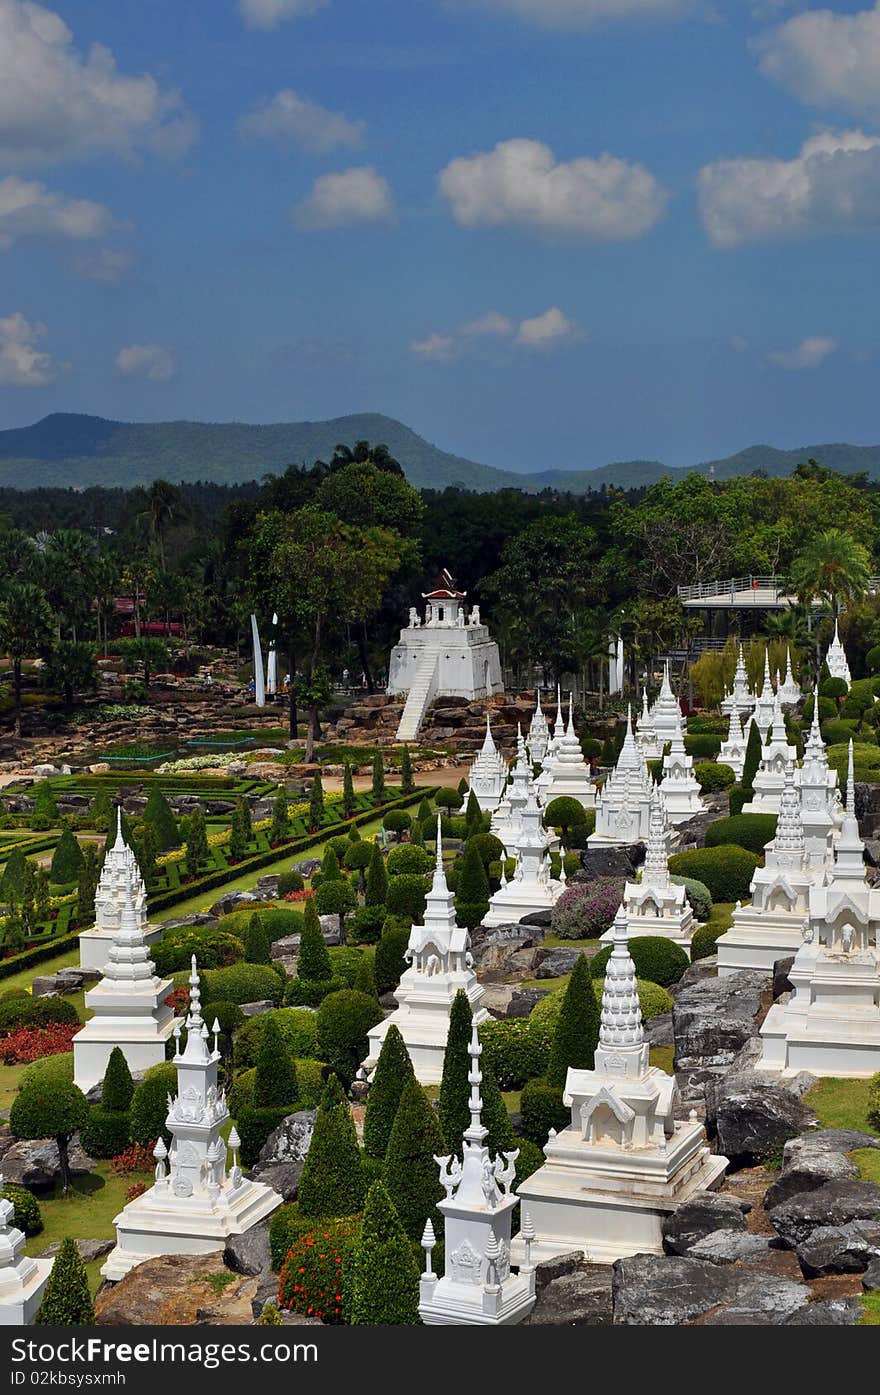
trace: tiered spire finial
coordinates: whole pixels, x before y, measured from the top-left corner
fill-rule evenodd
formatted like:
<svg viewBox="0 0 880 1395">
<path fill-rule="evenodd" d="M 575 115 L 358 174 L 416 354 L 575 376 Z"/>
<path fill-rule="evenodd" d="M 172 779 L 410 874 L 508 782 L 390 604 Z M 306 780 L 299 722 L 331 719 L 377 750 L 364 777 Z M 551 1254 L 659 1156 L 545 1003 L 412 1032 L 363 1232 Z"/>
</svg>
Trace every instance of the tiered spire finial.
<svg viewBox="0 0 880 1395">
<path fill-rule="evenodd" d="M 636 971 L 628 946 L 628 923 L 625 909 L 622 905 L 618 910 L 613 925 L 613 949 L 607 965 L 602 1000 L 599 1040 L 601 1046 L 606 1048 L 639 1047 L 645 1042 L 638 994 Z"/>
<path fill-rule="evenodd" d="M 469 1126 L 464 1135 L 464 1141 L 481 1148 L 488 1132 L 482 1122 L 481 1114 L 483 1103 L 480 1092 L 482 1077 L 480 1059 L 483 1049 L 479 1041 L 477 1024 L 472 1024 L 472 1034 L 468 1049 L 470 1060 L 470 1067 L 468 1077 L 470 1088 L 469 1108 L 471 1117 Z"/>
<path fill-rule="evenodd" d="M 646 884 L 665 885 L 668 881 L 668 855 L 665 810 L 660 786 L 654 785 L 651 796 L 651 810 L 644 868 L 642 881 Z"/>
<path fill-rule="evenodd" d="M 796 783 L 794 762 L 789 760 L 786 764 L 783 789 L 780 798 L 780 807 L 774 841 L 774 852 L 784 852 L 803 853 L 805 845 L 804 831 L 801 814 L 801 804 L 800 791 Z"/>
</svg>

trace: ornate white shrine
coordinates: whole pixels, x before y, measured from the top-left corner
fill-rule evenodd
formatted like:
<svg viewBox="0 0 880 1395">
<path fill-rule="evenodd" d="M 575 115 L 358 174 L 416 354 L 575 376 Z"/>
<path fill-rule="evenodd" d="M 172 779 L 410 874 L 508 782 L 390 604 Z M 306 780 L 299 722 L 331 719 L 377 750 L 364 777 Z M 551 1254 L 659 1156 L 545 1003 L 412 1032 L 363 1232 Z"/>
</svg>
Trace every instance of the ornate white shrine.
<svg viewBox="0 0 880 1395">
<path fill-rule="evenodd" d="M 800 686 L 795 680 L 793 676 L 790 645 L 787 649 L 786 671 L 784 679 L 777 687 L 777 695 L 781 703 L 785 706 L 791 706 L 799 704 L 802 700 L 803 696 Z"/>
<path fill-rule="evenodd" d="M 436 1239 L 429 1219 L 421 1240 L 425 1255 L 425 1269 L 420 1282 L 419 1314 L 426 1325 L 510 1325 L 523 1321 L 535 1304 L 535 1272 L 530 1256 L 530 1239 L 524 1244 L 525 1255 L 517 1275 L 510 1268 L 512 1214 L 518 1199 L 511 1191 L 519 1149 L 492 1158 L 486 1144 L 488 1131 L 482 1123 L 480 1056 L 482 1052 L 475 1024 L 469 1049 L 470 1123 L 463 1135 L 462 1160 L 452 1154 L 435 1158 L 446 1195 L 437 1205 L 444 1216 L 444 1275 L 440 1277 L 433 1273 L 431 1257 Z"/>
<path fill-rule="evenodd" d="M 821 863 L 816 873 L 808 867 L 801 811 L 801 798 L 793 762 L 788 763 L 786 770 L 775 837 L 765 847 L 765 865 L 756 869 L 750 885 L 751 901 L 744 906 L 738 902 L 733 915 L 733 926 L 717 940 L 719 977 L 746 969 L 772 972 L 774 961 L 797 952 L 801 945 L 804 922 L 808 914 L 811 889 L 824 874 Z"/>
<path fill-rule="evenodd" d="M 804 832 L 807 861 L 812 869 L 831 868 L 833 861 L 833 841 L 842 824 L 844 811 L 840 795 L 837 772 L 829 766 L 825 745 L 820 730 L 817 693 L 814 692 L 814 708 L 810 732 L 804 747 L 804 759 L 796 775 L 801 795 L 801 815 Z"/>
<path fill-rule="evenodd" d="M 643 687 L 642 694 L 642 707 L 641 714 L 636 722 L 635 737 L 638 746 L 645 760 L 661 759 L 663 752 L 663 744 L 658 738 L 653 722 L 648 702 L 647 689 Z"/>
<path fill-rule="evenodd" d="M 541 705 L 539 688 L 537 695 L 536 709 L 532 717 L 526 742 L 530 758 L 533 766 L 541 765 L 546 755 L 550 742 L 550 733 L 549 726 Z"/>
<path fill-rule="evenodd" d="M 490 823 L 490 831 L 508 846 L 514 846 L 520 830 L 522 813 L 528 801 L 533 782 L 531 767 L 525 742 L 518 726 L 517 737 L 517 755 L 504 793 L 492 815 Z"/>
<path fill-rule="evenodd" d="M 165 1000 L 173 990 L 173 981 L 158 978 L 138 921 L 136 908 L 129 892 L 122 911 L 121 923 L 111 942 L 99 983 L 85 994 L 85 1007 L 93 1014 L 73 1039 L 74 1083 L 85 1092 L 102 1080 L 113 1048 L 119 1046 L 132 1073 L 141 1072 L 166 1060 L 166 1044 L 179 1021 Z"/>
<path fill-rule="evenodd" d="M 145 885 L 133 851 L 123 840 L 121 824 L 121 811 L 117 809 L 115 842 L 105 856 L 95 895 L 95 925 L 79 934 L 80 967 L 91 969 L 102 969 L 107 960 L 109 947 L 121 924 L 123 910 L 129 900 L 132 902 L 137 922 L 148 945 L 162 938 L 162 928 L 149 925 L 147 919 L 147 894 Z"/>
<path fill-rule="evenodd" d="M 596 791 L 573 724 L 573 695 L 570 695 L 568 722 L 555 746 L 548 769 L 542 772 L 540 784 L 542 802 L 545 806 L 558 797 L 567 796 L 575 799 L 586 809 L 595 808 Z"/>
<path fill-rule="evenodd" d="M 180 1023 L 175 1024 L 176 1051 L 173 1059 L 177 1072 L 177 1095 L 169 1104 L 166 1128 L 173 1138 L 169 1150 L 160 1136 L 153 1153 L 156 1163 L 154 1186 L 130 1203 L 114 1218 L 118 1241 L 100 1271 L 105 1279 L 117 1281 L 143 1260 L 166 1254 L 204 1255 L 223 1248 L 229 1237 L 246 1232 L 282 1204 L 282 1197 L 268 1186 L 245 1178 L 237 1160 L 238 1136 L 234 1129 L 228 1134 L 233 1166 L 227 1169 L 228 1154 L 221 1130 L 230 1118 L 224 1091 L 218 1088 L 219 1025 L 215 1020 L 213 1049 L 209 1044 L 209 1031 L 201 1015 L 199 977 L 193 955 L 185 1048 L 180 1052 Z"/>
<path fill-rule="evenodd" d="M 789 744 L 781 705 L 778 695 L 774 698 L 774 712 L 768 740 L 762 747 L 761 759 L 752 782 L 754 794 L 752 800 L 743 805 L 743 813 L 779 813 L 781 796 L 788 765 L 797 761 L 797 748 Z"/>
<path fill-rule="evenodd" d="M 697 925 L 683 885 L 672 883 L 668 867 L 668 853 L 670 832 L 661 790 L 656 785 L 652 795 L 650 823 L 645 857 L 639 882 L 626 882 L 622 902 L 626 917 L 629 937 L 642 936 L 656 936 L 670 939 L 689 951 L 691 940 Z M 612 925 L 600 938 L 603 943 L 613 941 L 615 932 Z"/>
<path fill-rule="evenodd" d="M 369 1075 L 375 1067 L 387 1032 L 392 1023 L 399 1029 L 408 1050 L 416 1077 L 423 1085 L 440 1083 L 452 1004 L 459 989 L 466 993 L 472 1009 L 473 1021 L 479 1025 L 488 1018 L 488 1012 L 482 1005 L 484 992 L 474 972 L 469 951 L 470 937 L 467 929 L 456 924 L 454 898 L 448 887 L 443 866 L 440 819 L 438 815 L 435 870 L 422 925 L 413 924 L 405 957 L 409 963 L 394 994 L 399 1007 L 368 1032 L 369 1051 L 363 1067 Z"/>
<path fill-rule="evenodd" d="M 26 1238 L 23 1232 L 14 1225 L 14 1204 L 0 1195 L 0 1326 L 23 1326 L 32 1324 L 39 1308 L 53 1267 L 53 1260 L 46 1258 L 31 1258 L 25 1254 Z M 0 1174 L 0 1191 L 4 1183 Z"/>
<path fill-rule="evenodd" d="M 848 689 L 851 687 L 852 681 L 848 660 L 842 643 L 839 636 L 838 621 L 835 617 L 834 636 L 825 656 L 825 660 L 830 676 L 834 678 L 840 678 L 845 682 Z"/>
<path fill-rule="evenodd" d="M 631 709 L 628 708 L 625 739 L 615 766 L 608 776 L 596 799 L 596 831 L 588 837 L 588 846 L 622 846 L 646 839 L 649 831 L 653 783 L 645 761 L 635 742 L 632 728 Z"/>
<path fill-rule="evenodd" d="M 755 707 L 756 696 L 750 691 L 741 643 L 738 649 L 738 656 L 735 670 L 732 690 L 724 699 L 721 704 L 721 712 L 729 717 L 735 710 L 741 721 L 745 720 Z"/>
<path fill-rule="evenodd" d="M 668 819 L 672 826 L 684 822 L 702 810 L 701 789 L 694 773 L 694 759 L 686 752 L 682 727 L 679 720 L 672 734 L 670 748 L 663 760 L 662 775 L 660 786 Z"/>
<path fill-rule="evenodd" d="M 487 711 L 486 718 L 486 732 L 483 744 L 472 764 L 469 774 L 469 792 L 474 794 L 481 808 L 485 812 L 494 810 L 500 801 L 506 785 L 508 774 L 507 764 L 494 742 L 491 731 L 490 718 Z"/>
<path fill-rule="evenodd" d="M 502 862 L 501 886 L 490 898 L 489 909 L 481 924 L 488 927 L 514 923 L 531 913 L 552 908 L 565 886 L 564 867 L 558 880 L 552 878 L 549 852 L 556 838 L 544 828 L 541 808 L 537 801 L 534 786 L 530 786 L 526 804 L 521 812 L 519 828 L 512 841 L 507 844 Z M 515 857 L 515 872 L 509 881 L 506 875 L 506 856 Z"/>
<path fill-rule="evenodd" d="M 671 689 L 668 659 L 664 664 L 664 672 L 660 690 L 657 698 L 650 709 L 650 717 L 657 741 L 662 747 L 672 739 L 677 729 L 685 730 L 687 721 L 682 716 L 680 704 Z"/>
<path fill-rule="evenodd" d="M 730 709 L 728 731 L 726 739 L 722 742 L 717 759 L 719 763 L 727 765 L 734 771 L 737 781 L 741 779 L 744 767 L 747 747 L 749 719 L 744 732 L 741 722 L 737 705 L 732 705 Z"/>
<path fill-rule="evenodd" d="M 527 1209 L 538 1238 L 530 1248 L 538 1263 L 558 1253 L 582 1250 L 587 1262 L 606 1263 L 637 1253 L 662 1254 L 662 1223 L 666 1215 L 696 1192 L 718 1187 L 728 1160 L 710 1153 L 704 1130 L 693 1113 L 688 1122 L 674 1119 L 678 1090 L 674 1077 L 649 1064 L 649 1049 L 642 1026 L 635 969 L 628 947 L 627 915 L 622 906 L 615 920 L 612 952 L 605 975 L 599 1040 L 593 1070 L 568 1069 L 563 1100 L 571 1109 L 571 1124 L 545 1144 L 545 1165 L 520 1185 L 519 1196 L 524 1213 Z M 514 1259 L 522 1253 L 523 1232 L 513 1242 Z"/>
<path fill-rule="evenodd" d="M 776 704 L 769 667 L 769 653 L 765 649 L 765 655 L 763 685 L 760 693 L 755 703 L 753 718 L 761 736 L 762 742 L 765 740 L 773 722 Z"/>
</svg>

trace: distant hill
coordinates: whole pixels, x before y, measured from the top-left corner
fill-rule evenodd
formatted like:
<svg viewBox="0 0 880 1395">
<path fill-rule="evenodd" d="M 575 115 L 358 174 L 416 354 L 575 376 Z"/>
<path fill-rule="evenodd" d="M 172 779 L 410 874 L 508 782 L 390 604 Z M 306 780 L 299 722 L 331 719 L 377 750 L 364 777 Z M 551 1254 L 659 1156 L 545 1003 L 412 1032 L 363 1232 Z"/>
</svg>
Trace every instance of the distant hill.
<svg viewBox="0 0 880 1395">
<path fill-rule="evenodd" d="M 263 425 L 188 422 L 124 423 L 88 415 L 55 413 L 28 427 L 0 431 L 0 486 L 20 488 L 146 485 L 159 476 L 177 482 L 203 480 L 227 484 L 259 479 L 268 472 L 281 473 L 290 464 L 310 464 L 319 458 L 329 459 L 337 443 L 352 445 L 359 439 L 385 443 L 403 465 L 412 484 L 420 488 L 460 487 L 491 492 L 508 486 L 535 493 L 547 487 L 579 493 L 609 485 L 627 488 L 648 486 L 663 477 L 682 478 L 689 470 L 668 467 L 657 461 L 627 461 L 584 470 L 548 470 L 527 474 L 496 468 L 442 451 L 400 422 L 382 414 L 358 414 L 320 422 L 298 422 Z M 706 474 L 713 465 L 718 479 L 762 470 L 771 475 L 785 475 L 809 455 L 843 472 L 865 471 L 873 478 L 880 478 L 880 446 L 808 445 L 792 452 L 758 444 L 724 459 L 701 463 L 689 468 Z"/>
</svg>

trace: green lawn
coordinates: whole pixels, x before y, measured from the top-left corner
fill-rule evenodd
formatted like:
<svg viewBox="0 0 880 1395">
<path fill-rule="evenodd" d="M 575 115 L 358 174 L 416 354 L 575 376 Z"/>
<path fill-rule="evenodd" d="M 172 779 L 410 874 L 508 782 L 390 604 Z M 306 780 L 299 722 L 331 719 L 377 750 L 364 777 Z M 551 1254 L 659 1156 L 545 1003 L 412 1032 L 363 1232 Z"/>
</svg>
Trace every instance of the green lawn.
<svg viewBox="0 0 880 1395">
<path fill-rule="evenodd" d="M 89 1176 L 74 1178 L 66 1198 L 62 1196 L 58 1186 L 52 1194 L 38 1198 L 45 1229 L 27 1240 L 26 1249 L 27 1254 L 37 1255 L 49 1244 L 69 1237 L 76 1239 L 102 1239 L 115 1237 L 113 1220 L 125 1204 L 127 1190 L 137 1181 L 152 1182 L 152 1171 L 119 1177 L 112 1172 L 109 1161 L 100 1161 Z M 86 1266 L 93 1294 L 101 1281 L 99 1271 L 104 1259 L 99 1259 Z"/>
<path fill-rule="evenodd" d="M 821 1128 L 830 1129 L 852 1129 L 874 1134 L 879 1132 L 867 1123 L 867 1116 L 870 1079 L 847 1079 L 825 1078 L 804 1095 L 804 1101 L 816 1114 Z"/>
<path fill-rule="evenodd" d="M 0 1064 L 0 1115 L 5 1115 L 11 1107 L 14 1098 L 19 1088 L 21 1076 L 26 1068 L 24 1064 L 16 1065 L 10 1065 Z"/>
</svg>

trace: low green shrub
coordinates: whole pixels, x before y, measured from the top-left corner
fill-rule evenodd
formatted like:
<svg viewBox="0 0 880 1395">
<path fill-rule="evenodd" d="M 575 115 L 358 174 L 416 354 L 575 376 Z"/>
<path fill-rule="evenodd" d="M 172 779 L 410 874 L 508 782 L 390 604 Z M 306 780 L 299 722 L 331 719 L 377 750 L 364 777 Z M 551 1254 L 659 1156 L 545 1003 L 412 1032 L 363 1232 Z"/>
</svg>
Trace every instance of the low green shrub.
<svg viewBox="0 0 880 1395">
<path fill-rule="evenodd" d="M 278 1027 L 283 1041 L 291 1056 L 297 1059 L 301 1057 L 317 1059 L 316 1040 L 316 1013 L 305 1008 L 285 1007 L 249 1019 L 236 1035 L 234 1053 L 236 1070 L 243 1070 L 256 1065 L 260 1042 L 266 1020 L 271 1018 Z"/>
<path fill-rule="evenodd" d="M 433 860 L 424 847 L 413 843 L 408 843 L 393 847 L 389 850 L 386 862 L 386 868 L 388 875 L 392 877 L 405 874 L 426 875 L 432 866 Z"/>
<path fill-rule="evenodd" d="M 665 988 L 679 980 L 688 967 L 690 962 L 687 953 L 673 941 L 657 936 L 636 936 L 628 940 L 628 947 L 639 978 Z M 603 979 L 613 946 L 608 943 L 589 961 L 591 976 L 595 979 Z"/>
<path fill-rule="evenodd" d="M 352 989 L 346 989 L 325 997 L 316 1014 L 317 1053 L 348 1087 L 352 1083 L 362 1060 L 367 1057 L 369 1029 L 382 1019 L 383 1013 L 376 999 Z"/>
<path fill-rule="evenodd" d="M 490 1020 L 484 1023 L 479 1030 L 480 1041 L 483 1048 L 483 1060 L 493 1072 L 501 1091 L 520 1089 L 530 1078 L 544 1074 L 549 1060 L 552 1034 L 540 1021 L 536 1023 L 530 1018 Z"/>
<path fill-rule="evenodd" d="M 109 1158 L 116 1157 L 126 1149 L 129 1144 L 131 1136 L 131 1119 L 128 1111 L 112 1111 L 104 1109 L 100 1106 L 91 1106 L 87 1122 L 80 1132 L 80 1136 L 83 1148 L 88 1155 L 97 1158 Z"/>
<path fill-rule="evenodd" d="M 698 757 L 706 760 L 718 756 L 721 744 L 721 739 L 720 735 L 702 734 L 693 734 L 689 731 L 685 734 L 684 741 L 686 752 L 693 757 Z"/>
<path fill-rule="evenodd" d="M 294 977 L 288 981 L 284 991 L 284 1006 L 306 1006 L 317 1007 L 331 993 L 337 992 L 349 986 L 347 979 L 335 976 L 329 979 L 311 980 Z"/>
<path fill-rule="evenodd" d="M 541 1149 L 545 1145 L 551 1128 L 558 1132 L 567 1127 L 571 1120 L 570 1110 L 563 1103 L 563 1092 L 552 1085 L 541 1076 L 527 1081 L 523 1086 L 520 1099 L 520 1126 L 523 1137 Z"/>
<path fill-rule="evenodd" d="M 717 941 L 730 927 L 731 921 L 717 921 L 701 926 L 693 935 L 690 948 L 691 962 L 714 955 L 717 951 Z"/>
<path fill-rule="evenodd" d="M 734 785 L 736 781 L 735 771 L 728 765 L 717 762 L 702 762 L 694 765 L 694 773 L 703 794 L 727 789 Z"/>
<path fill-rule="evenodd" d="M 283 996 L 284 980 L 273 966 L 241 962 L 228 967 L 206 971 L 202 976 L 202 997 L 206 1005 L 213 998 L 242 1004 L 267 999 L 279 1004 Z"/>
<path fill-rule="evenodd" d="M 348 926 L 351 937 L 356 943 L 369 944 L 376 943 L 380 936 L 387 912 L 384 904 L 359 906 L 353 913 Z"/>
<path fill-rule="evenodd" d="M 291 935 L 303 933 L 303 915 L 301 911 L 288 907 L 279 907 L 273 904 L 253 903 L 251 907 L 243 910 L 231 912 L 221 919 L 220 930 L 235 936 L 243 941 L 250 920 L 255 911 L 259 913 L 265 930 L 271 942 Z"/>
<path fill-rule="evenodd" d="M 35 1236 L 43 1230 L 43 1222 L 40 1207 L 36 1198 L 26 1187 L 13 1184 L 4 1183 L 0 1192 L 0 1197 L 12 1203 L 14 1208 L 12 1222 L 13 1226 L 20 1230 L 28 1237 Z"/>
<path fill-rule="evenodd" d="M 708 848 L 726 844 L 740 846 L 759 856 L 763 854 L 765 845 L 775 837 L 777 818 L 775 814 L 752 813 L 733 815 L 710 824 L 706 830 L 705 843 Z"/>
<path fill-rule="evenodd" d="M 73 1003 L 59 998 L 35 998 L 26 996 L 22 998 L 9 998 L 0 1003 L 0 1035 L 24 1026 L 42 1027 L 54 1024 L 75 1025 L 79 1023 L 79 1015 Z"/>
<path fill-rule="evenodd" d="M 298 1082 L 298 1096 L 296 1104 L 297 1109 L 317 1108 L 324 1087 L 327 1068 L 324 1063 L 308 1058 L 293 1058 Z M 233 1084 L 228 1093 L 228 1104 L 231 1116 L 236 1119 L 242 1110 L 254 1107 L 253 1103 L 256 1068 L 251 1067 L 237 1073 Z"/>
<path fill-rule="evenodd" d="M 144 1079 L 136 1086 L 130 1113 L 130 1136 L 132 1141 L 146 1145 L 154 1144 L 161 1134 L 169 1142 L 165 1127 L 168 1110 L 167 1095 L 175 1096 L 177 1091 L 177 1070 L 171 1062 L 164 1062 L 150 1068 L 145 1072 Z"/>
<path fill-rule="evenodd" d="M 834 720 L 823 723 L 821 730 L 822 739 L 828 747 L 843 743 L 848 743 L 850 739 L 855 737 L 856 725 L 855 721 L 841 720 Z"/>
<path fill-rule="evenodd" d="M 637 986 L 643 1021 L 672 1010 L 672 998 L 667 989 L 640 977 L 637 981 Z M 553 990 L 540 999 L 527 1020 L 536 1025 L 540 1024 L 553 1034 L 558 1019 L 565 991 L 564 987 Z M 602 977 L 595 976 L 592 980 L 597 998 L 601 1001 L 604 982 L 604 973 Z"/>
<path fill-rule="evenodd" d="M 242 940 L 220 928 L 201 926 L 175 927 L 166 931 L 162 939 L 151 948 L 151 956 L 155 964 L 157 973 L 162 977 L 185 970 L 189 971 L 193 954 L 195 954 L 200 971 L 230 966 L 242 960 L 245 952 Z"/>
<path fill-rule="evenodd" d="M 867 1122 L 875 1129 L 880 1130 L 880 1071 L 872 1076 L 869 1082 L 867 1118 Z"/>
<path fill-rule="evenodd" d="M 690 850 L 675 854 L 669 858 L 669 871 L 675 875 L 690 876 L 702 881 L 709 889 L 715 902 L 731 902 L 749 899 L 751 878 L 760 862 L 759 858 L 748 850 L 733 844 L 723 844 L 718 846 Z"/>
<path fill-rule="evenodd" d="M 670 880 L 676 885 L 684 885 L 686 894 L 686 898 L 697 920 L 704 921 L 709 917 L 713 904 L 712 896 L 705 884 L 693 878 L 671 876 Z"/>
</svg>

